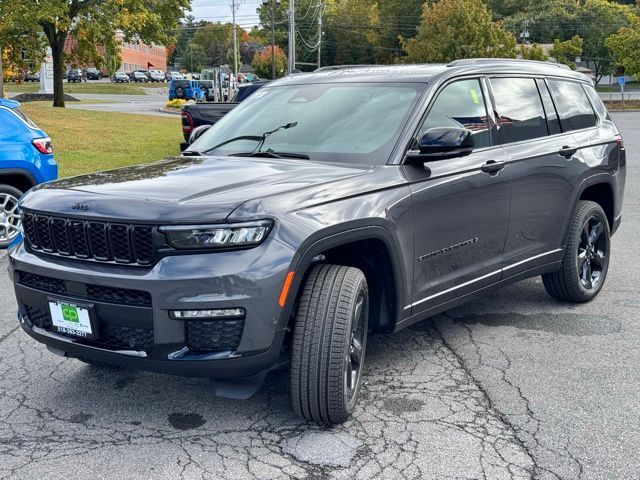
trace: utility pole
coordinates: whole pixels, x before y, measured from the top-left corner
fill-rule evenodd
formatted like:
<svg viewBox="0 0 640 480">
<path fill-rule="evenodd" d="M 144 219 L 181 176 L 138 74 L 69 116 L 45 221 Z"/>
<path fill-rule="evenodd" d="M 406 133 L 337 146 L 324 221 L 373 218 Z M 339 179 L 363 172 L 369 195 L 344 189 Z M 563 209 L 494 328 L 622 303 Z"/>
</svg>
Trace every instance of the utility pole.
<svg viewBox="0 0 640 480">
<path fill-rule="evenodd" d="M 233 32 L 233 50 L 234 48 L 233 57 L 234 59 L 233 72 L 235 79 L 237 79 L 238 67 L 238 49 L 237 34 L 236 17 L 236 13 L 238 6 L 237 0 L 232 0 L 231 6 L 232 10 Z M 231 87 L 231 81 L 230 83 L 230 89 Z"/>
<path fill-rule="evenodd" d="M 271 51 L 272 73 L 272 80 L 276 80 L 276 73 L 275 50 L 275 6 L 276 0 L 270 0 L 271 12 Z"/>
<path fill-rule="evenodd" d="M 295 26 L 295 0 L 290 0 L 289 5 L 289 59 L 288 74 L 291 74 L 295 68 L 296 62 L 296 49 Z"/>
<path fill-rule="evenodd" d="M 317 67 L 321 69 L 322 63 L 322 35 L 323 37 L 322 25 L 324 4 L 320 2 L 320 9 L 318 17 L 318 46 Z"/>
</svg>

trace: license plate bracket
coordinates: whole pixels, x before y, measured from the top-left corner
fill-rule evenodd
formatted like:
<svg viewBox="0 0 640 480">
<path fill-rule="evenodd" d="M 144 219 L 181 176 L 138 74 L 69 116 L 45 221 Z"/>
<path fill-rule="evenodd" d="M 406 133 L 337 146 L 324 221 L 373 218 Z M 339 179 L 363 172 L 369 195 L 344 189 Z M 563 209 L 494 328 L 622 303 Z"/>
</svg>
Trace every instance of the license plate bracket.
<svg viewBox="0 0 640 480">
<path fill-rule="evenodd" d="M 58 298 L 48 298 L 49 306 L 52 322 L 52 331 L 61 335 L 88 340 L 95 340 L 97 337 L 97 328 L 93 305 L 81 303 L 75 301 Z"/>
</svg>

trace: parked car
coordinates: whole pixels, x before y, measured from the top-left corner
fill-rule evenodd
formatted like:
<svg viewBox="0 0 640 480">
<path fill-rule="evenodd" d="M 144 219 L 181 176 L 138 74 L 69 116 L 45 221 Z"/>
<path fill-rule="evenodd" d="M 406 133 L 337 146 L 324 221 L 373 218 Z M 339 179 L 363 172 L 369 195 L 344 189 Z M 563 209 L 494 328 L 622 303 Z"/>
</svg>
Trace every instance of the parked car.
<svg viewBox="0 0 640 480">
<path fill-rule="evenodd" d="M 205 101 L 205 92 L 199 85 L 198 81 L 188 80 L 171 80 L 169 83 L 169 100 L 177 99 L 181 99 L 201 101 Z"/>
<path fill-rule="evenodd" d="M 211 102 L 216 100 L 216 93 L 214 87 L 214 82 L 210 80 L 197 80 L 199 86 L 204 92 L 205 96 L 205 100 Z"/>
<path fill-rule="evenodd" d="M 83 71 L 80 69 L 72 69 L 68 71 L 67 76 L 67 81 L 70 83 L 79 83 L 87 79 L 84 76 Z"/>
<path fill-rule="evenodd" d="M 165 77 L 164 73 L 160 70 L 151 70 L 150 72 L 149 70 L 149 75 L 150 81 L 155 82 L 163 82 L 165 81 Z"/>
<path fill-rule="evenodd" d="M 0 248 L 6 248 L 19 239 L 22 222 L 19 213 L 18 202 L 24 193 L 37 184 L 56 179 L 57 175 L 57 166 L 53 156 L 53 151 L 51 141 L 44 131 L 40 130 L 21 110 L 18 102 L 0 98 Z"/>
<path fill-rule="evenodd" d="M 181 151 L 185 150 L 190 144 L 192 134 L 196 128 L 207 125 L 213 125 L 233 109 L 241 102 L 245 100 L 258 90 L 270 82 L 257 82 L 241 86 L 238 91 L 232 102 L 228 103 L 223 102 L 217 103 L 203 103 L 187 104 L 183 105 L 181 113 L 183 137 L 185 141 L 180 144 Z"/>
<path fill-rule="evenodd" d="M 180 72 L 176 71 L 168 71 L 165 77 L 167 81 L 176 80 L 182 80 L 186 78 Z"/>
<path fill-rule="evenodd" d="M 148 74 L 144 71 L 137 70 L 130 73 L 130 79 L 132 82 L 136 82 L 145 83 L 149 81 L 150 80 Z"/>
<path fill-rule="evenodd" d="M 367 333 L 396 331 L 507 284 L 538 275 L 552 298 L 579 304 L 594 299 L 603 288 L 612 252 L 610 238 L 621 223 L 627 158 L 622 137 L 586 76 L 550 63 L 509 60 L 466 60 L 444 65 L 403 65 L 329 71 L 285 77 L 257 92 L 205 132 L 180 158 L 67 179 L 33 188 L 22 200 L 26 241 L 10 253 L 9 271 L 15 286 L 21 329 L 55 353 L 92 362 L 168 373 L 215 378 L 216 394 L 245 398 L 255 392 L 269 371 L 290 364 L 289 386 L 293 409 L 302 417 L 325 425 L 345 421 L 356 408 L 367 349 Z"/>
<path fill-rule="evenodd" d="M 111 79 L 112 82 L 117 83 L 128 83 L 130 82 L 130 78 L 126 73 L 122 72 L 115 72 Z"/>
<path fill-rule="evenodd" d="M 86 76 L 87 80 L 99 80 L 103 77 L 101 71 L 94 67 L 90 67 L 86 69 Z"/>
<path fill-rule="evenodd" d="M 25 76 L 23 80 L 25 81 L 23 82 L 40 82 L 40 76 L 39 72 L 28 72 Z"/>
</svg>

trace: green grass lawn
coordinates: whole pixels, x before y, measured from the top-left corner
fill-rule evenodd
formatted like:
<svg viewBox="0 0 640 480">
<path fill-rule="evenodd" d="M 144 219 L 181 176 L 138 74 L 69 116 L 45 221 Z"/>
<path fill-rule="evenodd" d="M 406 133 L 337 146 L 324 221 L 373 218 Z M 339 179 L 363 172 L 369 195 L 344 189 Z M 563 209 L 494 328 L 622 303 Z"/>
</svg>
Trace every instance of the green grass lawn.
<svg viewBox="0 0 640 480">
<path fill-rule="evenodd" d="M 596 87 L 596 91 L 604 93 L 609 93 L 611 92 L 616 93 L 620 93 L 620 89 L 619 85 L 600 85 Z M 640 90 L 640 82 L 635 81 L 631 81 L 626 83 L 625 88 L 625 92 L 636 91 Z"/>
<path fill-rule="evenodd" d="M 64 81 L 64 92 L 68 94 L 78 93 L 79 94 L 119 94 L 142 95 L 146 94 L 142 87 L 149 88 L 155 88 L 168 87 L 168 83 L 147 83 L 143 84 L 137 83 L 113 83 L 97 82 L 69 83 Z M 21 84 L 9 83 L 5 83 L 5 91 L 15 93 L 36 93 L 39 89 L 39 83 L 30 83 Z"/>
<path fill-rule="evenodd" d="M 22 103 L 22 110 L 42 129 L 52 138 L 55 157 L 59 165 L 61 178 L 69 176 L 159 160 L 179 153 L 179 144 L 182 139 L 180 117 L 168 118 L 146 115 L 139 115 L 54 108 L 47 102 Z"/>
</svg>

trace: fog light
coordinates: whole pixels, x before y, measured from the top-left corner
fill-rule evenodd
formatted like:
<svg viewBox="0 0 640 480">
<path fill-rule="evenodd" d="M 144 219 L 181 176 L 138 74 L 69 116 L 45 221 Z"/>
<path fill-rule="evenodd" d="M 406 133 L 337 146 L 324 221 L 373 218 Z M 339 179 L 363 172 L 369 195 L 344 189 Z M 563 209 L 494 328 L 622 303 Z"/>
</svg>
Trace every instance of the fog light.
<svg viewBox="0 0 640 480">
<path fill-rule="evenodd" d="M 233 318 L 242 317 L 246 314 L 244 308 L 231 308 L 227 309 L 197 310 L 174 310 L 170 311 L 171 318 L 188 320 L 226 318 Z"/>
</svg>

